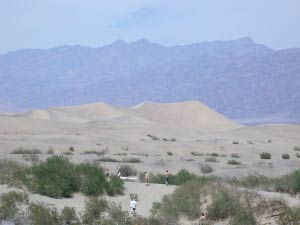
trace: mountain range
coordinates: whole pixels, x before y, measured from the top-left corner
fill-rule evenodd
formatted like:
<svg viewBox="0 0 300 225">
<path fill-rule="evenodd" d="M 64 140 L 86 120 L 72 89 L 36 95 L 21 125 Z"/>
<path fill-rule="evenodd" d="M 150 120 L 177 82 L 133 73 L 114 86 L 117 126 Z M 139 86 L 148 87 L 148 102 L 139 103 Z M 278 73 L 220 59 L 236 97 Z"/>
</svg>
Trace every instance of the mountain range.
<svg viewBox="0 0 300 225">
<path fill-rule="evenodd" d="M 97 48 L 93 48 L 76 45 L 72 46 L 62 46 L 43 50 L 37 49 L 25 49 L 0 55 L 0 111 L 23 111 L 37 108 L 41 109 L 55 106 L 74 105 L 96 102 L 103 102 L 120 106 L 130 106 L 144 101 L 165 102 L 172 102 L 192 100 L 200 101 L 222 114 L 243 123 L 277 122 L 300 123 L 300 48 L 273 50 L 262 44 L 256 44 L 249 36 L 236 40 L 207 42 L 168 47 L 143 39 L 129 43 L 119 40 L 109 45 Z"/>
</svg>

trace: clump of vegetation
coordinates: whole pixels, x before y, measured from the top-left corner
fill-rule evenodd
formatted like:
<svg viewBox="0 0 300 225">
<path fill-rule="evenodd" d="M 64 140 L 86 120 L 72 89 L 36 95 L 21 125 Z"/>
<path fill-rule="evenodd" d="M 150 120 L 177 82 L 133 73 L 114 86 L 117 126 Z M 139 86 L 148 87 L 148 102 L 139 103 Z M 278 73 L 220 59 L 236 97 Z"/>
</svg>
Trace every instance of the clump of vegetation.
<svg viewBox="0 0 300 225">
<path fill-rule="evenodd" d="M 296 146 L 292 149 L 295 151 L 300 151 L 300 147 L 298 146 Z"/>
<path fill-rule="evenodd" d="M 284 154 L 282 154 L 282 159 L 290 159 L 290 155 L 286 153 Z"/>
<path fill-rule="evenodd" d="M 163 141 L 170 141 L 166 138 L 163 138 Z"/>
<path fill-rule="evenodd" d="M 196 156 L 203 156 L 203 153 L 197 152 L 191 152 L 191 155 Z"/>
<path fill-rule="evenodd" d="M 127 156 L 127 153 L 125 152 L 123 153 L 114 153 L 113 155 L 123 156 Z"/>
<path fill-rule="evenodd" d="M 235 214 L 239 207 L 238 203 L 232 194 L 225 189 L 218 189 L 213 193 L 212 198 L 212 203 L 208 206 L 207 210 L 208 216 L 211 220 L 216 220 L 225 219 Z"/>
<path fill-rule="evenodd" d="M 240 158 L 240 155 L 237 153 L 232 153 L 231 156 L 233 158 Z"/>
<path fill-rule="evenodd" d="M 267 152 L 263 152 L 261 153 L 260 154 L 260 158 L 263 159 L 271 159 L 271 154 Z"/>
<path fill-rule="evenodd" d="M 228 160 L 227 164 L 234 165 L 241 165 L 242 163 L 241 162 L 234 159 L 230 160 Z"/>
<path fill-rule="evenodd" d="M 233 141 L 232 144 L 239 144 L 239 142 L 237 141 Z"/>
<path fill-rule="evenodd" d="M 55 153 L 54 149 L 50 147 L 46 152 L 46 154 L 55 154 Z"/>
<path fill-rule="evenodd" d="M 216 163 L 218 162 L 217 158 L 212 156 L 213 157 L 207 157 L 205 158 L 205 162 L 209 162 Z"/>
<path fill-rule="evenodd" d="M 39 156 L 36 154 L 23 154 L 22 156 L 25 161 L 33 163 L 37 163 L 39 160 Z"/>
<path fill-rule="evenodd" d="M 169 175 L 169 184 L 178 185 L 180 185 L 188 181 L 197 177 L 195 174 L 191 173 L 187 170 L 185 169 L 181 169 L 183 170 L 178 171 L 176 175 Z M 149 178 L 149 182 L 152 183 L 165 184 L 165 175 L 163 174 L 159 174 L 153 175 L 155 174 L 150 173 Z"/>
<path fill-rule="evenodd" d="M 297 153 L 295 156 L 298 158 L 300 158 L 300 153 Z"/>
<path fill-rule="evenodd" d="M 74 152 L 75 150 L 76 149 L 72 146 L 71 146 L 67 149 L 71 152 Z"/>
<path fill-rule="evenodd" d="M 152 136 L 152 140 L 160 140 L 158 137 L 154 136 Z"/>
<path fill-rule="evenodd" d="M 211 165 L 207 163 L 203 163 L 205 164 L 200 164 L 199 167 L 200 171 L 204 174 L 210 173 L 213 172 L 213 169 Z"/>
<path fill-rule="evenodd" d="M 150 155 L 146 153 L 129 153 L 132 155 L 144 156 L 148 157 Z"/>
<path fill-rule="evenodd" d="M 173 153 L 168 151 L 167 154 L 169 156 L 173 156 Z"/>
<path fill-rule="evenodd" d="M 22 182 L 18 179 L 19 177 L 23 172 L 25 168 L 25 166 L 13 160 L 1 159 L 0 162 L 0 184 L 7 184 L 10 186 L 15 186 L 20 187 L 22 184 Z"/>
<path fill-rule="evenodd" d="M 207 153 L 207 157 L 208 156 L 218 157 L 220 155 L 217 153 Z"/>
<path fill-rule="evenodd" d="M 63 151 L 63 155 L 68 155 L 66 156 L 70 155 L 74 155 L 73 152 L 69 151 L 65 151 L 64 153 Z"/>
<path fill-rule="evenodd" d="M 10 153 L 13 154 L 42 154 L 41 150 L 39 149 L 29 149 L 19 148 L 14 150 Z"/>
<path fill-rule="evenodd" d="M 84 163 L 77 165 L 73 164 L 67 159 L 61 156 L 53 156 L 44 161 L 25 169 L 20 177 L 22 181 L 27 187 L 31 191 L 54 198 L 71 197 L 74 192 L 80 191 L 85 194 L 91 196 L 96 196 L 105 193 L 111 195 L 120 194 L 123 190 L 123 181 L 112 178 L 108 182 L 103 169 L 95 164 Z"/>
<path fill-rule="evenodd" d="M 172 141 L 170 142 L 176 142 L 176 138 L 172 138 L 168 140 Z"/>
<path fill-rule="evenodd" d="M 132 157 L 130 158 L 125 158 L 121 161 L 124 163 L 140 163 L 143 161 L 141 159 Z"/>
<path fill-rule="evenodd" d="M 132 176 L 136 176 L 137 174 L 137 170 L 134 168 L 130 166 L 126 165 L 121 165 L 120 168 L 120 172 L 122 176 L 127 177 Z"/>
<path fill-rule="evenodd" d="M 31 203 L 28 208 L 29 214 L 29 218 L 33 225 L 34 224 L 53 225 L 60 225 L 60 220 L 59 215 L 56 208 L 50 208 L 45 205 L 46 204 L 38 203 Z"/>
<path fill-rule="evenodd" d="M 19 211 L 22 204 L 28 201 L 28 197 L 27 194 L 20 192 L 13 191 L 1 195 L 0 198 L 0 220 L 14 219 L 16 215 Z"/>
<path fill-rule="evenodd" d="M 120 160 L 114 158 L 106 157 L 101 157 L 103 158 L 98 158 L 97 161 L 106 162 L 120 162 Z"/>
<path fill-rule="evenodd" d="M 300 209 L 299 207 L 291 208 L 286 206 L 283 213 L 280 214 L 277 222 L 278 222 L 279 225 L 299 225 L 300 217 Z"/>
</svg>

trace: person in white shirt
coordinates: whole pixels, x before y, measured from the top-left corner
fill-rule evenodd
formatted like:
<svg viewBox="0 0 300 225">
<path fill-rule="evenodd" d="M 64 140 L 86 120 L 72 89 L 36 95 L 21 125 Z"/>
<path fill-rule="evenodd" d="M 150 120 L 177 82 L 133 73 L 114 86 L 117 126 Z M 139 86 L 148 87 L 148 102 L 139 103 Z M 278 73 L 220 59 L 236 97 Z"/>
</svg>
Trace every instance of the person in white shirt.
<svg viewBox="0 0 300 225">
<path fill-rule="evenodd" d="M 137 201 L 134 199 L 133 198 L 130 202 L 130 209 L 132 214 L 135 215 L 136 213 L 136 211 Z"/>
</svg>

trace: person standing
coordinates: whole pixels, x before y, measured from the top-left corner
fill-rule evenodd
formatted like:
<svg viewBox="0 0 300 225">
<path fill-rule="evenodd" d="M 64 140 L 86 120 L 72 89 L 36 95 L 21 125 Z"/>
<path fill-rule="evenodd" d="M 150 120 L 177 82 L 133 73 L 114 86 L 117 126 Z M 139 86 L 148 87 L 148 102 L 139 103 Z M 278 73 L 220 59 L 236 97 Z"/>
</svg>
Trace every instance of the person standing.
<svg viewBox="0 0 300 225">
<path fill-rule="evenodd" d="M 149 179 L 148 173 L 146 172 L 145 171 L 144 177 L 144 181 L 146 185 L 148 185 Z"/>
<path fill-rule="evenodd" d="M 131 214 L 136 215 L 136 210 L 137 202 L 135 198 L 133 198 L 130 202 L 130 206 Z"/>
<path fill-rule="evenodd" d="M 169 183 L 169 174 L 168 170 L 166 170 L 165 175 L 165 183 L 168 187 Z"/>
</svg>

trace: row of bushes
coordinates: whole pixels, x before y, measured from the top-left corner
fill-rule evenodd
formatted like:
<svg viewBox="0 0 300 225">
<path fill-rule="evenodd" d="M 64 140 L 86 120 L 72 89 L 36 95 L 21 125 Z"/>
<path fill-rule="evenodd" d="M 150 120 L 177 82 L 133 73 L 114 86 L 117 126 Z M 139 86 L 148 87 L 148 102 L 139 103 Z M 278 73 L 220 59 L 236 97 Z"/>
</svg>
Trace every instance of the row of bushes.
<svg viewBox="0 0 300 225">
<path fill-rule="evenodd" d="M 29 203 L 26 194 L 19 192 L 10 192 L 0 196 L 0 221 L 10 220 L 17 224 L 49 225 L 60 225 L 64 224 L 73 225 L 94 225 L 98 224 L 113 225 L 120 224 L 133 225 L 137 224 L 142 225 L 161 225 L 166 224 L 162 221 L 154 218 L 140 218 L 130 217 L 128 212 L 122 210 L 121 206 L 114 203 L 109 203 L 106 199 L 94 197 L 90 198 L 85 204 L 85 209 L 79 217 L 74 208 L 68 207 L 64 207 L 62 211 L 60 212 L 55 208 L 42 203 Z M 22 209 L 28 209 L 23 211 Z"/>
<path fill-rule="evenodd" d="M 296 170 L 286 175 L 279 177 L 267 177 L 263 175 L 253 174 L 241 179 L 232 179 L 230 182 L 235 185 L 244 187 L 249 188 L 254 188 L 261 189 L 269 191 L 282 192 L 291 194 L 295 194 L 300 193 L 300 170 Z"/>
<path fill-rule="evenodd" d="M 55 198 L 67 197 L 71 197 L 73 193 L 79 191 L 90 196 L 97 196 L 106 193 L 109 195 L 121 194 L 124 189 L 123 181 L 117 176 L 112 175 L 109 180 L 106 176 L 104 169 L 96 164 L 84 163 L 78 165 L 71 163 L 68 159 L 61 156 L 54 156 L 31 166 L 25 166 L 13 161 L 0 161 L 0 178 L 1 182 L 12 185 L 17 186 L 25 185 L 30 191 Z"/>
</svg>

